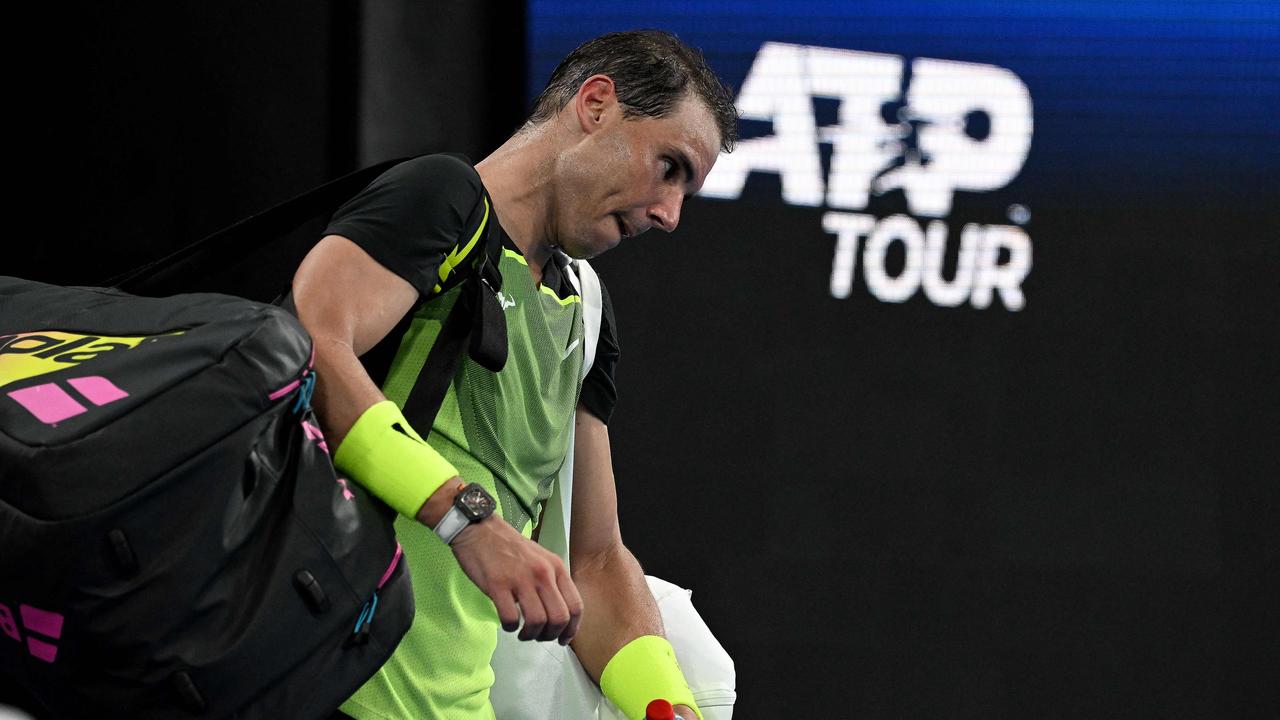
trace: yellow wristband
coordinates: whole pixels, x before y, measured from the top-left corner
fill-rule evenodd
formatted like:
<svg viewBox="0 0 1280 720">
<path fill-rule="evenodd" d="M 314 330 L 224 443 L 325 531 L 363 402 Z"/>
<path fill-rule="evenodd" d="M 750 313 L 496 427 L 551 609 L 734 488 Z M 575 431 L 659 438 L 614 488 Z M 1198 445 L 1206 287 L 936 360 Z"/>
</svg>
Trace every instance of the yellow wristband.
<svg viewBox="0 0 1280 720">
<path fill-rule="evenodd" d="M 674 650 L 666 638 L 647 634 L 633 640 L 621 648 L 608 662 L 601 676 L 600 683 L 603 692 L 630 720 L 644 720 L 647 704 L 656 699 L 665 699 L 673 705 L 687 705 L 702 717 L 676 659 Z"/>
<path fill-rule="evenodd" d="M 334 455 L 334 467 L 358 482 L 401 514 L 413 519 L 430 496 L 450 478 L 459 475 L 458 471 L 414 431 L 393 401 L 386 400 L 369 407 L 350 429 Z"/>
</svg>

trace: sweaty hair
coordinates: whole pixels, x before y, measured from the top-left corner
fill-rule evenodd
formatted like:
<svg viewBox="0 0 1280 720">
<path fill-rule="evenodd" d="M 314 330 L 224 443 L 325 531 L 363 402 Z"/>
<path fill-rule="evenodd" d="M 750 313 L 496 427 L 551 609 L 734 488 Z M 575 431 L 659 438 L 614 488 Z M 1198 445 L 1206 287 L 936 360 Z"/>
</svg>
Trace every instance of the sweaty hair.
<svg viewBox="0 0 1280 720">
<path fill-rule="evenodd" d="M 612 78 L 625 117 L 664 117 L 674 111 L 681 100 L 689 94 L 701 100 L 710 111 L 718 127 L 723 152 L 731 152 L 738 138 L 737 129 L 738 113 L 733 101 L 733 91 L 717 77 L 707 64 L 700 51 L 685 44 L 672 34 L 659 30 L 636 30 L 606 34 L 580 45 L 562 60 L 537 98 L 526 126 L 538 125 L 553 117 L 573 98 L 583 83 L 593 75 L 602 74 Z"/>
</svg>

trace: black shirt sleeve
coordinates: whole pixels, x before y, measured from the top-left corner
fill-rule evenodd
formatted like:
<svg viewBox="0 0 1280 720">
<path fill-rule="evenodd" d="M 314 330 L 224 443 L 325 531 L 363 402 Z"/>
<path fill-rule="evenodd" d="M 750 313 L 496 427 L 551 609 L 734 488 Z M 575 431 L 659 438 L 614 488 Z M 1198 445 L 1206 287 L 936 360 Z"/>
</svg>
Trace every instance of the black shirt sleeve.
<svg viewBox="0 0 1280 720">
<path fill-rule="evenodd" d="M 609 293 L 601 280 L 602 310 L 600 334 L 592 367 L 584 381 L 580 397 L 580 404 L 607 425 L 617 402 L 617 391 L 615 372 L 620 353 L 616 329 L 616 322 Z"/>
<path fill-rule="evenodd" d="M 381 175 L 335 213 L 324 234 L 340 235 L 354 242 L 379 263 L 411 284 L 425 301 L 440 281 L 438 272 L 445 256 L 457 243 L 464 232 L 477 229 L 484 214 L 484 191 L 476 171 L 460 156 L 439 154 L 419 157 L 400 163 Z"/>
</svg>

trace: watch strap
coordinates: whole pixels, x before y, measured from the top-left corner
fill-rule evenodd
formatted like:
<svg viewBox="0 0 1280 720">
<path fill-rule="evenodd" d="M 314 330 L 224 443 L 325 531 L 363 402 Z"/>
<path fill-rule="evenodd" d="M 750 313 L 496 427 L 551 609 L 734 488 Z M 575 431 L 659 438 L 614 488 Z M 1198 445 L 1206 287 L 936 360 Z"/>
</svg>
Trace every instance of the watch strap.
<svg viewBox="0 0 1280 720">
<path fill-rule="evenodd" d="M 449 546 L 460 532 L 471 524 L 471 520 L 456 506 L 451 505 L 447 512 L 443 515 L 434 528 L 435 533 Z"/>
</svg>

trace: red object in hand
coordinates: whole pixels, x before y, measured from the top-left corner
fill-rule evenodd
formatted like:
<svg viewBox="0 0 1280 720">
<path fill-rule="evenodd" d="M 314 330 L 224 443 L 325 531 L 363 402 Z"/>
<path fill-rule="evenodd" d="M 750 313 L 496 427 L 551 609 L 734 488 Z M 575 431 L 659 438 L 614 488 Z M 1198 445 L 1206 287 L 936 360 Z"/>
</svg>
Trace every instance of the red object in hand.
<svg viewBox="0 0 1280 720">
<path fill-rule="evenodd" d="M 670 702 L 662 699 L 655 699 L 648 704 L 646 708 L 646 720 L 677 720 L 673 707 Z"/>
</svg>

